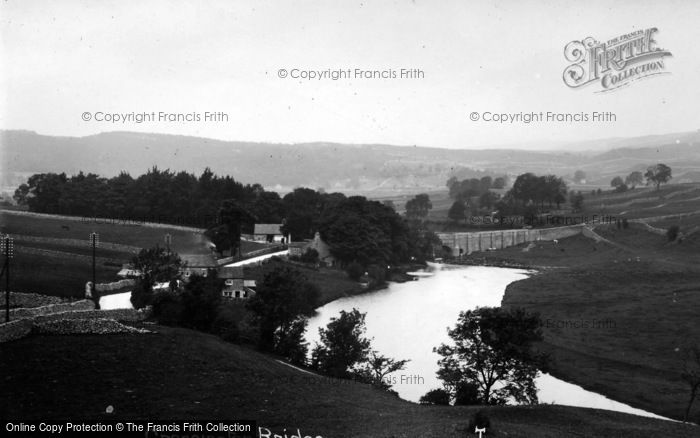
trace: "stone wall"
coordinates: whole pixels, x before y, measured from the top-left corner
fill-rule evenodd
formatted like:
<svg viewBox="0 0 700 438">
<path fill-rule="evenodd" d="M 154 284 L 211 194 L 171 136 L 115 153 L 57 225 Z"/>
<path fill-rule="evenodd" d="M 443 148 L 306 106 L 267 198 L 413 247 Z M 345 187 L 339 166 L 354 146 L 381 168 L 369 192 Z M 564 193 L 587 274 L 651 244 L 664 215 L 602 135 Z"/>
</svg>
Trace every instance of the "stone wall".
<svg viewBox="0 0 700 438">
<path fill-rule="evenodd" d="M 11 321 L 7 323 L 0 324 L 0 343 L 7 342 L 25 337 L 30 334 L 33 326 L 33 323 L 31 319 L 22 319 L 20 320 Z"/>
<path fill-rule="evenodd" d="M 141 329 L 124 325 L 112 319 L 104 318 L 93 318 L 91 319 L 64 319 L 35 322 L 32 328 L 32 331 L 39 334 L 57 334 L 61 335 L 70 334 L 104 334 L 127 333 L 149 333 L 148 330 Z"/>
<path fill-rule="evenodd" d="M 134 279 L 125 279 L 114 282 L 108 283 L 98 283 L 95 288 L 98 292 L 114 291 L 124 288 L 131 287 L 135 286 L 136 282 Z"/>
<path fill-rule="evenodd" d="M 10 295 L 10 308 L 15 308 L 20 307 L 27 308 L 43 306 L 68 302 L 71 300 L 65 298 L 40 294 L 35 293 L 11 292 Z M 1 297 L 0 302 L 0 308 L 4 309 L 5 305 L 4 292 L 0 294 Z"/>
<path fill-rule="evenodd" d="M 89 300 L 78 300 L 80 301 L 62 303 L 30 308 L 22 308 L 10 309 L 10 320 L 26 318 L 32 318 L 37 316 L 70 311 L 85 310 L 91 310 L 95 308 L 94 302 Z"/>
<path fill-rule="evenodd" d="M 151 308 L 137 310 L 132 309 L 92 310 L 69 310 L 56 313 L 44 314 L 13 320 L 8 323 L 0 324 L 0 343 L 22 338 L 33 332 L 40 333 L 67 334 L 80 333 L 93 333 L 97 334 L 114 333 L 140 333 L 148 331 L 125 326 L 119 322 L 136 322 L 143 321 L 151 315 Z"/>
</svg>

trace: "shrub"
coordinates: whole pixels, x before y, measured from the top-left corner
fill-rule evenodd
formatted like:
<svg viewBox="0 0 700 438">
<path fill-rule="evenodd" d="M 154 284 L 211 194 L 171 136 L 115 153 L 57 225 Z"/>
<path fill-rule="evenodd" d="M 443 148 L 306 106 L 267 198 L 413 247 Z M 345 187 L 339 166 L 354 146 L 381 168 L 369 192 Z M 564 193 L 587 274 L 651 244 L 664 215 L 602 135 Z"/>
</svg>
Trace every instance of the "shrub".
<svg viewBox="0 0 700 438">
<path fill-rule="evenodd" d="M 373 281 L 373 285 L 383 285 L 386 280 L 386 271 L 383 267 L 379 265 L 374 264 L 369 266 L 367 270 L 369 276 Z"/>
<path fill-rule="evenodd" d="M 152 301 L 153 305 L 153 314 L 156 318 L 159 324 L 173 326 L 180 325 L 182 321 L 182 316 L 184 311 L 184 307 L 181 301 L 177 295 L 171 292 L 166 291 L 162 291 L 154 294 Z"/>
<path fill-rule="evenodd" d="M 217 335 L 225 341 L 234 343 L 238 343 L 240 340 L 240 332 L 236 316 L 233 310 L 226 306 L 220 306 L 211 328 L 212 332 Z"/>
<path fill-rule="evenodd" d="M 676 240 L 677 239 L 680 232 L 680 229 L 678 225 L 674 225 L 670 227 L 669 227 L 666 233 L 666 235 L 668 239 L 668 241 L 672 242 Z"/>
<path fill-rule="evenodd" d="M 357 281 L 361 278 L 364 273 L 364 271 L 363 266 L 356 262 L 352 262 L 347 266 L 346 271 L 348 275 L 349 278 L 355 281 Z"/>
<path fill-rule="evenodd" d="M 299 259 L 300 259 L 301 262 L 306 263 L 317 263 L 319 258 L 319 254 L 318 251 L 312 248 L 308 248 L 302 255 Z"/>
<path fill-rule="evenodd" d="M 438 388 L 439 389 L 433 389 L 429 391 L 419 399 L 420 404 L 429 405 L 450 405 L 450 395 L 446 390 Z"/>
<path fill-rule="evenodd" d="M 131 294 L 130 300 L 134 308 L 138 309 L 146 307 L 148 305 L 152 304 L 153 295 L 153 291 L 152 286 L 150 281 L 147 277 L 137 279 Z"/>
<path fill-rule="evenodd" d="M 625 192 L 630 188 L 625 184 L 624 183 L 615 187 L 615 191 L 619 193 Z"/>
</svg>

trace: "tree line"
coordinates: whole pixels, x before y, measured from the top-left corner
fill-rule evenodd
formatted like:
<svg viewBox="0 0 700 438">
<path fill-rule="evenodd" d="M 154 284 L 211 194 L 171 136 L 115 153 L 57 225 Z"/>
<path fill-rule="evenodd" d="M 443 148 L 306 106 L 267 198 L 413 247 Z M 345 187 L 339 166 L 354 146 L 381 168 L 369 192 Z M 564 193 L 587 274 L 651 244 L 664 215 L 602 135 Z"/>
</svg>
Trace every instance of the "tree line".
<svg viewBox="0 0 700 438">
<path fill-rule="evenodd" d="M 182 171 L 177 173 L 152 167 L 147 173 L 134 178 L 125 172 L 111 179 L 81 172 L 70 177 L 65 174 L 45 173 L 33 175 L 16 190 L 14 197 L 19 204 L 28 206 L 30 211 L 42 213 L 153 220 L 177 225 L 188 225 L 207 229 L 205 233 L 222 254 L 227 251 L 234 253 L 239 246 L 241 233 L 252 233 L 255 223 L 281 223 L 283 233 L 295 241 L 313 238 L 316 232 L 320 232 L 334 256 L 343 265 L 356 262 L 364 266 L 375 264 L 387 265 L 413 261 L 422 261 L 431 256 L 433 245 L 439 245 L 439 239 L 419 223 L 413 223 L 399 216 L 391 206 L 359 196 L 346 197 L 343 193 L 326 193 L 307 188 L 298 188 L 281 198 L 278 193 L 266 190 L 259 184 L 243 184 L 228 176 L 217 176 L 208 168 L 199 176 Z"/>
</svg>

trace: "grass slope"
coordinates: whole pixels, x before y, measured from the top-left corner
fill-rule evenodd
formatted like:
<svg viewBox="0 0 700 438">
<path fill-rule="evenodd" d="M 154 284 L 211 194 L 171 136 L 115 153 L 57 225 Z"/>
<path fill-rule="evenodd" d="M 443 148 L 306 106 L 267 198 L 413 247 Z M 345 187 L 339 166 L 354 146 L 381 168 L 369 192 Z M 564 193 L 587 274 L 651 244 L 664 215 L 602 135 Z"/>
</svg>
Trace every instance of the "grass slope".
<svg viewBox="0 0 700 438">
<path fill-rule="evenodd" d="M 363 384 L 329 379 L 299 371 L 272 358 L 242 347 L 225 343 L 216 337 L 188 330 L 151 326 L 157 333 L 145 335 L 34 336 L 0 345 L 0 370 L 4 389 L 0 394 L 0 410 L 7 419 L 30 421 L 73 420 L 98 421 L 107 419 L 136 420 L 252 419 L 279 434 L 299 428 L 305 434 L 327 437 L 466 437 L 469 419 L 478 407 L 437 407 L 412 404 Z M 492 426 L 488 436 L 499 437 L 657 437 L 688 437 L 698 433 L 697 427 L 606 411 L 546 405 L 530 407 L 486 407 Z M 109 404 L 116 410 L 110 416 L 104 412 Z"/>
</svg>

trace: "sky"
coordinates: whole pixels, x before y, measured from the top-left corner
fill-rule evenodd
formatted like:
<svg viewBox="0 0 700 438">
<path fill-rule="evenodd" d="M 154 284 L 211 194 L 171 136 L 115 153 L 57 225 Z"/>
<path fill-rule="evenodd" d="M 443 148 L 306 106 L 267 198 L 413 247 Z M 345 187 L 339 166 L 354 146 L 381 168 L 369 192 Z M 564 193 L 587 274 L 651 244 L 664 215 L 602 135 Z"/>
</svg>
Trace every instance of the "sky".
<svg viewBox="0 0 700 438">
<path fill-rule="evenodd" d="M 26 129 L 47 135 L 82 136 L 108 131 L 136 131 L 191 135 L 227 140 L 285 143 L 325 141 L 347 143 L 374 143 L 472 149 L 504 145 L 527 148 L 545 148 L 557 142 L 699 130 L 700 72 L 700 2 L 694 1 L 439 1 L 140 1 L 8 0 L 0 3 L 0 129 Z M 649 77 L 612 92 L 600 93 L 597 84 L 574 89 L 565 86 L 562 75 L 568 63 L 563 48 L 571 41 L 592 37 L 601 41 L 655 26 L 657 45 L 673 54 L 664 59 L 666 74 Z M 563 114 L 614 113 L 614 121 L 507 123 L 484 121 L 485 114 L 549 112 Z M 330 70 L 351 70 L 352 76 L 336 80 L 295 78 L 305 72 Z M 182 114 L 179 121 L 157 120 L 135 123 L 136 114 L 154 114 Z M 397 78 L 356 78 L 354 69 L 395 72 Z M 420 77 L 400 78 L 401 69 L 420 69 Z M 206 112 L 226 114 L 228 120 L 203 120 Z M 132 114 L 131 121 L 108 121 L 110 114 Z M 187 115 L 201 120 L 181 120 Z"/>
</svg>

